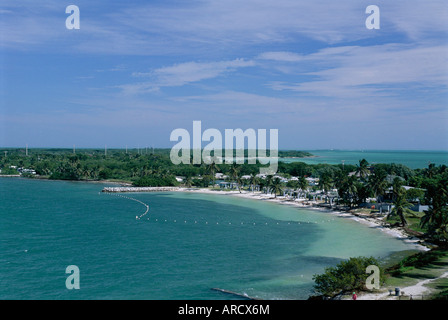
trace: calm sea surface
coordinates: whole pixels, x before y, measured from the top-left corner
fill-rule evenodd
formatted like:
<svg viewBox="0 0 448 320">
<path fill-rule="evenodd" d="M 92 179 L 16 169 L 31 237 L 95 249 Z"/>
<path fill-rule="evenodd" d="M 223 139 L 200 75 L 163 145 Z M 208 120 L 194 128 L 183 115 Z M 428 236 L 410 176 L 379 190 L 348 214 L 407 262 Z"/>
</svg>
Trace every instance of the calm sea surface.
<svg viewBox="0 0 448 320">
<path fill-rule="evenodd" d="M 334 150 L 310 150 L 309 152 L 317 157 L 311 158 L 306 158 L 302 159 L 298 158 L 284 158 L 280 161 L 287 162 L 291 162 L 298 161 L 310 164 L 324 163 L 333 164 L 341 164 L 343 160 L 345 164 L 359 164 L 359 160 L 366 159 L 370 164 L 379 163 L 393 163 L 405 165 L 412 169 L 421 168 L 427 168 L 429 163 L 433 163 L 437 165 L 448 165 L 448 151 L 364 151 Z"/>
<path fill-rule="evenodd" d="M 227 299 L 232 297 L 210 290 L 216 287 L 266 299 L 306 299 L 312 291 L 312 276 L 325 268 L 351 256 L 373 256 L 386 260 L 415 248 L 376 229 L 370 228 L 350 219 L 337 217 L 330 214 L 248 199 L 218 195 L 179 193 L 152 193 L 124 194 L 150 205 L 150 212 L 139 220 L 135 217 L 144 213 L 147 207 L 136 201 L 118 196 L 99 193 L 105 185 L 79 182 L 43 181 L 0 177 L 0 299 Z M 67 290 L 65 284 L 68 275 L 65 271 L 68 265 L 77 265 L 80 271 L 80 290 Z"/>
</svg>

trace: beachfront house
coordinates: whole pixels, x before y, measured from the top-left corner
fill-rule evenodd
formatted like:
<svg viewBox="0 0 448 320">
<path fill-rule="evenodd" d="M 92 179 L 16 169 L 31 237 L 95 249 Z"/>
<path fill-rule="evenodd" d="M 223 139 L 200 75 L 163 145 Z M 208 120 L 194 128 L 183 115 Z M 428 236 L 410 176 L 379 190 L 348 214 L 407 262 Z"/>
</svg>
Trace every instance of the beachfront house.
<svg viewBox="0 0 448 320">
<path fill-rule="evenodd" d="M 229 189 L 231 190 L 238 189 L 239 185 L 238 183 L 233 182 L 221 181 L 223 182 L 219 182 L 218 184 L 221 189 Z"/>
<path fill-rule="evenodd" d="M 21 174 L 28 175 L 26 174 L 31 175 L 36 175 L 36 171 L 34 169 L 30 169 L 24 168 L 20 167 L 22 168 L 18 168 L 17 171 Z"/>
<path fill-rule="evenodd" d="M 305 179 L 308 181 L 308 185 L 311 186 L 317 186 L 319 182 L 319 178 L 306 177 Z"/>
<path fill-rule="evenodd" d="M 223 180 L 228 179 L 228 176 L 223 174 L 224 173 L 215 173 L 215 178 L 218 180 Z"/>
</svg>

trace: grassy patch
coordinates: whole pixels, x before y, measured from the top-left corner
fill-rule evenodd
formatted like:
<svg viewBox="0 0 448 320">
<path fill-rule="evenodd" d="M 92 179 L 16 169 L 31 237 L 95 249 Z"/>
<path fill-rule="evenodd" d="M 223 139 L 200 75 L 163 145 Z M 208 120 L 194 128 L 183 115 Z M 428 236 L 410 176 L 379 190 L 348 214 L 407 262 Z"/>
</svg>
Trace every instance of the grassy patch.
<svg viewBox="0 0 448 320">
<path fill-rule="evenodd" d="M 448 289 L 441 291 L 440 292 L 436 294 L 431 297 L 433 301 L 434 300 L 448 300 Z"/>
<path fill-rule="evenodd" d="M 420 224 L 421 218 L 424 214 L 425 213 L 417 212 L 413 212 L 411 213 L 405 213 L 405 217 L 407 222 L 408 222 L 408 226 L 407 227 L 411 230 L 424 233 L 427 231 L 426 228 L 421 228 Z M 389 224 L 401 223 L 400 219 L 398 216 L 395 216 L 387 218 L 387 222 L 391 223 Z"/>
<path fill-rule="evenodd" d="M 414 269 L 415 268 L 420 268 L 427 267 L 433 264 L 444 257 L 448 256 L 448 252 L 444 250 L 433 250 L 425 252 L 421 252 L 405 258 L 397 264 L 386 270 L 391 276 L 397 276 L 404 273 Z"/>
<path fill-rule="evenodd" d="M 438 279 L 443 273 L 448 271 L 448 250 L 439 249 L 435 249 L 430 251 L 417 253 L 402 260 L 393 266 L 386 269 L 386 281 L 384 285 L 392 289 L 396 287 L 404 287 L 414 285 L 423 280 L 430 279 L 437 279 L 426 285 L 437 295 L 448 289 L 448 278 L 442 278 Z M 441 299 L 446 299 L 442 297 Z"/>
</svg>

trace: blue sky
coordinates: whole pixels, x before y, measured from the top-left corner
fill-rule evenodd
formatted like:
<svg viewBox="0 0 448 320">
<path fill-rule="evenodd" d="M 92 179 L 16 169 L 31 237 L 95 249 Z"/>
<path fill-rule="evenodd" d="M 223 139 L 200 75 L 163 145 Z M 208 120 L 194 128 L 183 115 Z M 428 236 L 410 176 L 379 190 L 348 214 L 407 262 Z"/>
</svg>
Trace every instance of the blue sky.
<svg viewBox="0 0 448 320">
<path fill-rule="evenodd" d="M 17 147 L 27 144 L 31 147 L 134 147 L 173 147 L 169 134 L 178 127 L 192 131 L 192 120 L 201 120 L 203 129 L 279 129 L 279 149 L 407 149 L 448 150 L 448 2 L 443 0 L 348 1 L 310 0 L 134 1 L 39 1 L 1 0 L 0 8 L 0 146 Z M 365 27 L 366 7 L 372 3 L 380 8 L 380 30 L 369 30 Z M 80 8 L 80 30 L 67 30 L 65 8 L 72 3 Z"/>
</svg>

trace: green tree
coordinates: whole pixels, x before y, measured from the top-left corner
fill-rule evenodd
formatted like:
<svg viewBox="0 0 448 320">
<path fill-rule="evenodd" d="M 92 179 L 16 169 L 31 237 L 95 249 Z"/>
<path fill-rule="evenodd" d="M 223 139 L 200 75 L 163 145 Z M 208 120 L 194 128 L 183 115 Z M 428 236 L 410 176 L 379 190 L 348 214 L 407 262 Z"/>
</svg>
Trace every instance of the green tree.
<svg viewBox="0 0 448 320">
<path fill-rule="evenodd" d="M 306 180 L 305 176 L 300 176 L 298 182 L 298 187 L 300 188 L 301 192 L 300 196 L 301 195 L 306 196 L 306 194 L 308 190 L 309 185 L 307 180 Z"/>
<path fill-rule="evenodd" d="M 366 282 L 368 275 L 366 272 L 366 268 L 371 265 L 379 266 L 380 271 L 380 283 L 384 282 L 384 277 L 382 268 L 374 257 L 353 257 L 348 260 L 344 260 L 334 267 L 327 267 L 323 274 L 313 276 L 315 291 L 319 294 L 328 297 L 333 298 L 338 295 L 355 291 L 366 290 Z"/>
<path fill-rule="evenodd" d="M 250 177 L 250 180 L 249 181 L 252 188 L 252 192 L 256 191 L 255 190 L 255 186 L 259 183 L 259 179 L 255 173 L 252 173 Z"/>
<path fill-rule="evenodd" d="M 394 199 L 393 203 L 394 207 L 388 217 L 392 217 L 396 215 L 400 218 L 402 226 L 404 227 L 408 224 L 404 214 L 410 211 L 409 208 L 412 205 L 407 201 L 406 196 L 406 191 L 402 186 L 398 184 L 399 185 L 395 185 L 396 190 L 394 189 L 393 191 L 394 195 Z"/>
<path fill-rule="evenodd" d="M 355 201 L 358 190 L 357 180 L 356 176 L 352 175 L 354 176 L 350 176 L 345 180 L 344 187 L 344 196 L 343 198 L 348 202 L 350 209 Z"/>
<path fill-rule="evenodd" d="M 185 186 L 189 188 L 191 188 L 191 187 L 193 183 L 192 178 L 189 174 L 188 177 L 187 175 L 184 181 Z"/>
<path fill-rule="evenodd" d="M 265 179 L 264 184 L 266 189 L 266 193 L 270 192 L 271 190 L 272 183 L 273 179 L 273 175 L 267 175 Z"/>
<path fill-rule="evenodd" d="M 360 160 L 359 161 L 359 165 L 357 165 L 356 170 L 356 174 L 358 174 L 361 179 L 365 179 L 369 174 L 370 172 L 368 166 L 369 168 L 369 163 L 364 159 Z"/>
<path fill-rule="evenodd" d="M 375 169 L 373 173 L 373 174 L 369 176 L 368 182 L 367 184 L 370 189 L 374 195 L 377 199 L 377 201 L 381 203 L 383 200 L 384 193 L 385 193 L 388 186 L 388 183 L 386 179 L 387 177 L 387 173 L 383 170 L 376 168 Z"/>
<path fill-rule="evenodd" d="M 446 242 L 448 241 L 448 205 L 447 207 L 448 199 L 448 174 L 446 171 L 442 174 L 431 179 L 427 179 L 424 184 L 426 190 L 426 201 L 429 205 L 429 210 L 425 211 L 425 215 L 421 219 L 420 225 L 428 228 L 428 235 L 436 240 L 440 240 Z"/>
<path fill-rule="evenodd" d="M 283 192 L 283 188 L 282 183 L 280 179 L 280 178 L 277 177 L 273 179 L 272 183 L 270 189 L 271 187 L 271 192 L 273 192 L 275 196 L 275 198 L 277 197 L 277 193 L 281 194 Z"/>
<path fill-rule="evenodd" d="M 331 188 L 333 184 L 332 180 L 331 173 L 327 172 L 324 172 L 319 179 L 319 188 L 324 191 L 325 194 L 329 193 L 328 192 Z"/>
<path fill-rule="evenodd" d="M 215 185 L 216 173 L 216 171 L 219 170 L 219 169 L 215 161 L 213 161 L 207 165 L 207 171 L 210 175 L 212 178 L 212 189 Z"/>
</svg>

